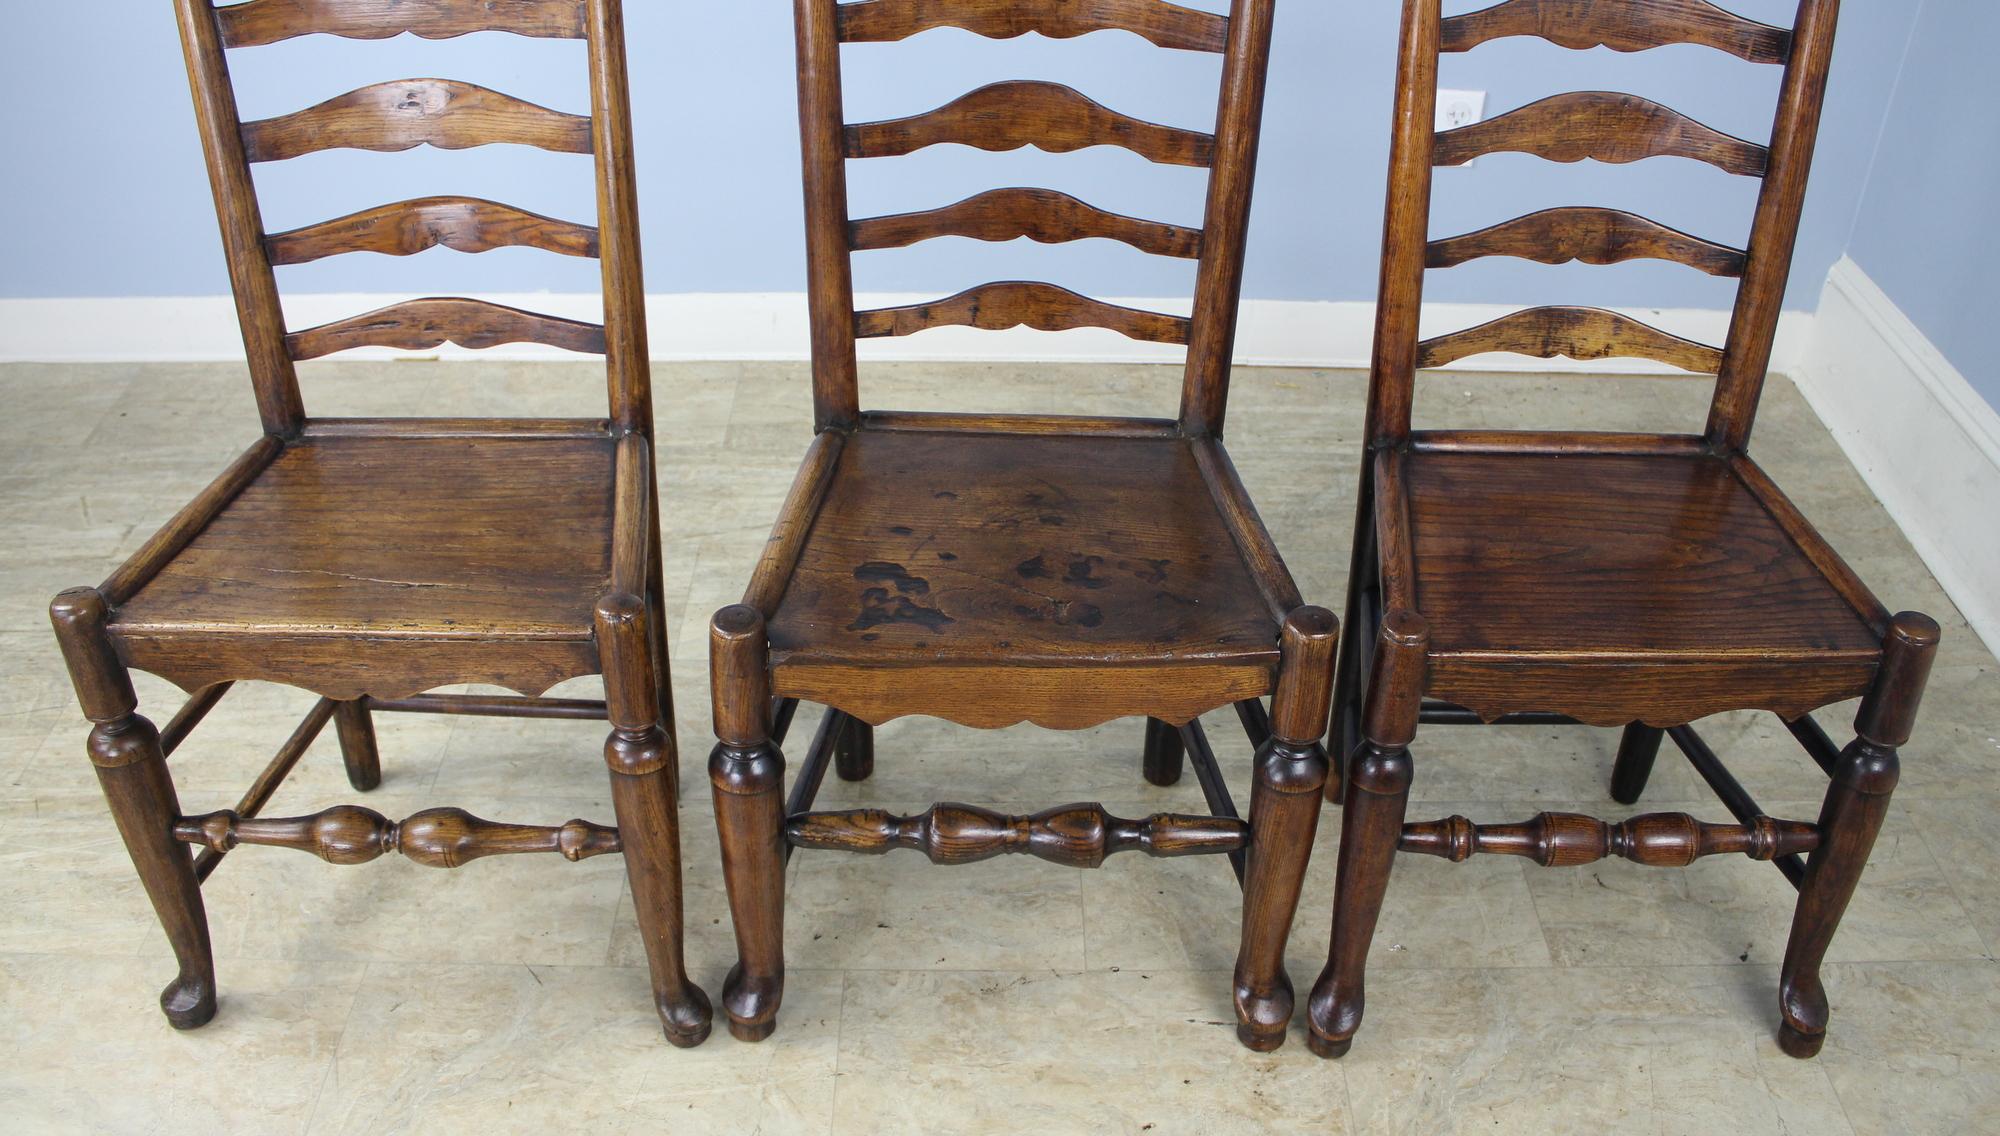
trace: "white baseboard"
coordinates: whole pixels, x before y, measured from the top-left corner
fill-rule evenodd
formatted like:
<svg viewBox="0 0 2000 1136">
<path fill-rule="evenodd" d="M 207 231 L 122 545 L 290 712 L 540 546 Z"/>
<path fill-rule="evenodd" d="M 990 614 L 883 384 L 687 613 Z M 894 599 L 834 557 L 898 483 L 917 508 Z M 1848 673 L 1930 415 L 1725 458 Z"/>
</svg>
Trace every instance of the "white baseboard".
<svg viewBox="0 0 2000 1136">
<path fill-rule="evenodd" d="M 0 299 L 0 362 L 228 361 L 243 355 L 232 302 L 221 296 L 181 298 Z M 649 296 L 648 317 L 654 358 L 664 360 L 804 360 L 809 352 L 805 298 L 799 293 L 702 293 Z M 1243 303 L 1236 354 L 1240 364 L 1354 368 L 1368 365 L 1373 315 L 1371 303 L 1250 300 Z M 995 362 L 1026 361 L 1133 362 L 1178 360 L 1179 348 L 1141 343 L 1095 328 L 1051 334 L 1018 328 L 1003 333 L 948 327 L 906 338 L 863 342 L 865 359 Z M 1460 364 L 1469 368 L 1515 372 L 1678 373 L 1652 361 L 1619 359 L 1584 362 L 1492 355 Z M 286 305 L 289 325 L 299 328 L 367 311 L 408 296 L 323 294 L 290 297 Z M 1719 344 L 1727 324 L 1727 311 L 1671 308 L 1630 313 L 1677 334 Z M 488 295 L 495 302 L 577 318 L 600 319 L 595 295 Z M 1504 305 L 1438 304 L 1426 307 L 1426 334 L 1483 323 L 1513 310 Z M 1792 374 L 1810 337 L 1810 314 L 1786 313 L 1771 369 Z M 556 357 L 560 351 L 513 344 L 478 354 L 490 358 Z M 862 307 L 891 306 L 929 297 L 883 294 L 858 297 Z M 1186 312 L 1187 301 L 1114 300 L 1132 306 Z M 441 358 L 476 354 L 448 346 L 435 353 Z M 362 351 L 348 357 L 390 354 Z"/>
<path fill-rule="evenodd" d="M 1817 329 L 1797 378 L 1801 391 L 1914 546 L 1940 584 L 1989 648 L 2000 652 L 2000 512 L 2000 415 L 1853 260 L 1844 258 L 1832 269 L 1821 298 Z"/>
</svg>

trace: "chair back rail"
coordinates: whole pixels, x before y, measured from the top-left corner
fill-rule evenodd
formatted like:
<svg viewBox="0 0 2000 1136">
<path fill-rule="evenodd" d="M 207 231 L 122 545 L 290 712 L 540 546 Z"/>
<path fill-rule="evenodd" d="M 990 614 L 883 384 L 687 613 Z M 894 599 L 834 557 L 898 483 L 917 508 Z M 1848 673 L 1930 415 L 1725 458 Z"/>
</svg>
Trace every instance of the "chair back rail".
<svg viewBox="0 0 2000 1136">
<path fill-rule="evenodd" d="M 852 426 L 860 421 L 854 341 L 956 324 L 992 330 L 1023 326 L 1049 331 L 1099 326 L 1140 340 L 1188 346 L 1182 397 L 1182 428 L 1197 435 L 1221 432 L 1270 31 L 1271 0 L 1235 0 L 1228 16 L 1157 0 L 795 0 L 817 426 Z M 1160 124 L 1103 105 L 1067 85 L 1024 80 L 993 82 L 921 114 L 850 124 L 842 117 L 840 45 L 894 42 L 939 27 L 953 27 L 995 40 L 1035 33 L 1062 40 L 1100 31 L 1129 31 L 1159 48 L 1221 54 L 1223 69 L 1213 132 Z M 1103 145 L 1122 147 L 1155 163 L 1208 169 L 1208 194 L 1201 228 L 1115 214 L 1067 194 L 1035 187 L 1003 187 L 931 209 L 882 217 L 849 217 L 844 162 L 897 157 L 947 142 L 1000 153 L 1030 146 L 1058 154 Z M 1096 238 L 1118 240 L 1146 254 L 1197 261 L 1193 314 L 1187 317 L 1120 307 L 1040 281 L 991 281 L 931 302 L 873 311 L 855 310 L 851 257 L 855 252 L 905 247 L 947 235 L 996 242 L 1027 238 L 1047 245 Z"/>
<path fill-rule="evenodd" d="M 1717 378 L 1706 432 L 1710 444 L 1733 452 L 1747 443 L 1782 304 L 1829 64 L 1838 0 L 1800 0 L 1793 28 L 1768 26 L 1702 0 L 1509 0 L 1479 11 L 1443 18 L 1439 0 L 1406 0 L 1402 34 L 1368 432 L 1371 446 L 1396 445 L 1409 437 L 1414 372 L 1489 351 L 1581 359 L 1639 356 Z M 1433 126 L 1440 55 L 1510 37 L 1534 37 L 1576 51 L 1600 46 L 1631 53 L 1679 43 L 1708 47 L 1752 64 L 1782 66 L 1785 70 L 1768 145 L 1733 137 L 1647 98 L 1607 91 L 1573 91 L 1555 95 L 1469 126 L 1437 132 Z M 1706 163 L 1730 174 L 1761 179 L 1758 202 L 1746 248 L 1731 247 L 1623 210 L 1581 205 L 1545 209 L 1470 233 L 1433 239 L 1429 233 L 1433 170 L 1497 152 L 1520 152 L 1553 162 L 1627 163 L 1653 157 L 1677 157 Z M 1422 340 L 1418 328 L 1425 272 L 1497 255 L 1547 263 L 1613 264 L 1638 259 L 1666 260 L 1739 283 L 1726 341 L 1719 346 L 1697 343 L 1618 313 L 1579 305 L 1530 308 L 1481 325 Z"/>
<path fill-rule="evenodd" d="M 1226 49 L 1228 21 L 1222 16 L 1156 0 L 866 0 L 843 5 L 838 11 L 838 34 L 841 42 L 886 42 L 902 40 L 925 30 L 951 26 L 993 39 L 1013 38 L 1032 32 L 1051 38 L 1072 38 L 1100 30 L 1124 30 L 1140 36 L 1161 48 L 1220 53 Z"/>
<path fill-rule="evenodd" d="M 254 0 L 218 8 L 213 0 L 176 0 L 202 135 L 260 411 L 268 433 L 298 435 L 306 421 L 294 363 L 367 345 L 419 351 L 449 342 L 473 349 L 526 341 L 607 357 L 610 421 L 622 431 L 651 431 L 651 411 L 630 142 L 630 118 L 618 0 Z M 584 41 L 588 44 L 590 114 L 569 114 L 463 81 L 416 77 L 365 86 L 293 112 L 250 122 L 240 119 L 226 54 L 316 34 L 375 41 L 405 34 L 436 40 L 481 32 Z M 420 146 L 460 149 L 513 143 L 593 158 L 598 215 L 592 224 L 537 215 L 506 203 L 452 194 L 395 202 L 279 233 L 265 233 L 250 166 L 340 148 L 396 153 Z M 363 251 L 404 257 L 439 246 L 469 254 L 517 246 L 600 261 L 603 271 L 604 322 L 586 323 L 463 298 L 426 297 L 296 332 L 285 327 L 273 268 Z"/>
<path fill-rule="evenodd" d="M 502 31 L 524 36 L 573 39 L 586 39 L 586 0 L 436 0 L 416 5 L 404 0 L 251 0 L 217 10 L 222 46 L 231 48 L 261 46 L 311 34 L 328 34 L 357 39 L 384 39 L 407 33 L 430 39 L 452 38 L 483 31 Z"/>
</svg>

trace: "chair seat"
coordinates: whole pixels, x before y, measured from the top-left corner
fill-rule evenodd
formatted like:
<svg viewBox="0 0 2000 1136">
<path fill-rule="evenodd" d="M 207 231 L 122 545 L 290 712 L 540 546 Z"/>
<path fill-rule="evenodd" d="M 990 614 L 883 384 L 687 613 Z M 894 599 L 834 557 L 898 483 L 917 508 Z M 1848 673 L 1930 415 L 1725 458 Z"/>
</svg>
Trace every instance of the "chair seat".
<svg viewBox="0 0 2000 1136">
<path fill-rule="evenodd" d="M 328 693 L 357 694 L 368 673 L 390 669 L 379 656 L 435 660 L 428 685 L 485 680 L 525 690 L 595 670 L 593 607 L 609 586 L 615 442 L 606 435 L 486 436 L 440 437 L 315 436 L 289 444 L 218 516 L 114 614 L 110 629 L 130 663 L 190 686 L 237 676 L 224 673 L 265 646 L 283 642 L 286 657 L 261 661 L 296 670 L 279 678 Z"/>
<path fill-rule="evenodd" d="M 905 713 L 927 713 L 980 726 L 1030 719 L 1049 725 L 1070 714 L 1099 721 L 1152 711 L 1182 720 L 1156 679 L 1212 706 L 1265 693 L 1277 661 L 1278 618 L 1242 548 L 1232 491 L 1204 474 L 1194 441 L 1175 435 L 1037 434 L 863 428 L 846 439 L 776 610 L 768 621 L 774 684 L 779 693 L 829 703 L 872 722 Z M 1187 676 L 1203 667 L 1215 672 L 1211 680 Z"/>
<path fill-rule="evenodd" d="M 1525 709 L 1556 710 L 1609 724 L 1638 719 L 1690 719 L 1725 708 L 1762 708 L 1797 714 L 1863 691 L 1879 660 L 1885 616 L 1834 554 L 1805 524 L 1786 524 L 1791 508 L 1752 466 L 1704 452 L 1654 453 L 1462 452 L 1417 445 L 1402 458 L 1416 605 L 1431 629 L 1432 691 L 1491 715 Z M 1688 686 L 1686 672 L 1717 676 Z"/>
</svg>

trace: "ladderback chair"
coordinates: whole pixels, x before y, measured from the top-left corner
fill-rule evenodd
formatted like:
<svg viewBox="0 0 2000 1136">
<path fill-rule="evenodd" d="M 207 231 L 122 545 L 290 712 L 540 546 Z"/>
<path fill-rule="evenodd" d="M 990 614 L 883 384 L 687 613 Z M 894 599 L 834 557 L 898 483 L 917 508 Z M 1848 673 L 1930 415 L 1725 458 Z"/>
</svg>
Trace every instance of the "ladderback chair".
<svg viewBox="0 0 2000 1136">
<path fill-rule="evenodd" d="M 1150 0 L 933 2 L 929 0 L 796 0 L 816 436 L 742 602 L 722 609 L 712 623 L 712 681 L 718 744 L 710 768 L 740 958 L 722 997 L 733 1033 L 752 1041 L 772 1031 L 783 985 L 783 867 L 793 846 L 874 853 L 908 847 L 946 864 L 1017 852 L 1084 867 L 1126 848 L 1162 855 L 1228 853 L 1244 884 L 1244 926 L 1234 988 L 1241 1040 L 1257 1050 L 1280 1045 L 1293 1004 L 1281 957 L 1317 819 L 1335 620 L 1302 602 L 1220 444 L 1271 22 L 1272 0 L 1237 0 L 1226 15 Z M 1126 716 L 1148 718 L 1143 770 L 1156 784 L 1172 783 L 1191 758 L 1214 815 L 1117 819 L 1092 803 L 1014 817 L 946 803 L 918 815 L 809 811 L 830 760 L 850 780 L 870 775 L 875 724 L 923 714 L 982 729 L 1021 723 L 1076 730 Z M 1091 326 L 1188 347 L 1178 419 L 861 411 L 855 341 L 945 325 L 1054 330 Z M 1126 30 L 1165 50 L 1220 54 L 1221 90 L 1213 133 L 1141 121 L 1052 82 L 998 82 L 914 117 L 852 124 L 842 121 L 841 45 L 897 41 L 946 25 L 995 39 Z M 1119 216 L 1050 189 L 1003 188 L 921 213 L 850 219 L 844 163 L 892 158 L 944 142 L 1003 152 L 1030 145 L 1059 154 L 1101 144 L 1208 172 L 1206 215 L 1200 229 Z M 1115 307 L 1044 282 L 991 282 L 929 304 L 856 312 L 851 256 L 945 236 L 1051 242 L 1106 238 L 1198 264 L 1191 318 Z M 1248 822 L 1238 818 L 1196 717 L 1234 703 L 1259 750 Z M 800 699 L 830 708 L 785 801 L 780 742 Z"/>
<path fill-rule="evenodd" d="M 1799 1057 L 1818 1052 L 1829 1013 L 1818 970 L 1881 824 L 1939 634 L 1929 617 L 1888 612 L 1746 453 L 1787 280 L 1834 38 L 1837 0 L 1801 0 L 1792 28 L 1765 26 L 1699 0 L 1516 0 L 1442 19 L 1439 0 L 1405 0 L 1380 298 L 1345 636 L 1335 691 L 1335 739 L 1348 760 L 1331 957 L 1311 996 L 1309 1042 L 1326 1057 L 1346 1053 L 1363 1015 L 1365 962 L 1395 852 L 1517 855 L 1561 867 L 1617 856 L 1645 865 L 1684 866 L 1703 856 L 1732 852 L 1775 863 L 1800 892 L 1781 977 L 1782 1048 Z M 1737 822 L 1706 824 L 1684 814 L 1652 814 L 1614 823 L 1574 814 L 1544 814 L 1525 824 L 1403 823 L 1413 769 L 1408 747 L 1422 722 L 1621 725 L 1611 793 L 1627 805 L 1638 800 L 1664 734 L 1671 737 Z M 1695 43 L 1784 71 L 1768 144 L 1733 138 L 1642 97 L 1602 92 L 1564 93 L 1475 124 L 1433 133 L 1439 56 L 1515 35 L 1628 52 Z M 1707 426 L 1698 435 L 1412 430 L 1414 372 L 1491 351 L 1585 359 L 1638 355 L 1716 377 Z M 1746 249 L 1732 248 L 1611 208 L 1571 207 L 1535 213 L 1467 235 L 1430 240 L 1431 170 L 1504 150 L 1565 162 L 1684 157 L 1762 181 Z M 1605 309 L 1543 306 L 1423 341 L 1417 327 L 1426 270 L 1493 256 L 1606 264 L 1648 257 L 1739 280 L 1734 314 L 1721 347 L 1693 342 Z M 1735 709 L 1775 711 L 1832 780 L 1816 822 L 1768 818 L 1691 727 L 1698 718 Z M 1813 709 L 1862 696 L 1854 742 L 1838 749 L 1810 716 Z"/>
<path fill-rule="evenodd" d="M 393 851 L 435 868 L 502 853 L 555 852 L 572 859 L 623 851 L 663 1029 L 675 1045 L 697 1045 L 709 1031 L 710 1006 L 684 973 L 674 741 L 664 631 L 651 409 L 620 0 L 418 0 L 389 4 L 347 0 L 176 0 L 181 34 L 264 435 L 102 585 L 63 592 L 51 615 L 91 731 L 88 746 L 119 829 L 180 962 L 161 1001 L 179 1029 L 204 1025 L 216 1010 L 214 967 L 200 886 L 224 855 L 241 844 L 286 846 L 350 865 Z M 558 827 L 492 823 L 447 807 L 397 821 L 350 804 L 283 820 L 257 816 L 320 730 L 334 720 L 353 787 L 372 790 L 381 780 L 371 710 L 605 720 L 616 828 L 575 819 Z M 526 341 L 605 356 L 610 414 L 603 419 L 308 418 L 294 363 L 365 345 L 420 350 L 450 341 L 471 348 Z M 590 114 L 561 113 L 468 83 L 422 78 L 372 85 L 281 117 L 241 121 L 226 55 L 316 33 L 359 39 L 458 37 L 483 31 L 586 42 Z M 404 201 L 288 232 L 265 233 L 250 167 L 335 148 L 396 152 L 424 144 L 453 150 L 497 142 L 589 157 L 595 169 L 597 223 L 559 221 L 489 201 L 451 195 Z M 601 260 L 604 308 L 601 326 L 460 298 L 425 298 L 301 331 L 286 328 L 272 268 L 358 251 L 408 256 L 439 244 L 468 253 L 515 245 Z M 234 809 L 183 816 L 165 759 L 237 680 L 295 684 L 323 697 Z M 139 715 L 128 667 L 164 677 L 193 695 L 162 732 Z M 557 682 L 601 673 L 605 700 L 541 698 Z M 521 697 L 424 693 L 457 684 L 501 685 Z"/>
</svg>

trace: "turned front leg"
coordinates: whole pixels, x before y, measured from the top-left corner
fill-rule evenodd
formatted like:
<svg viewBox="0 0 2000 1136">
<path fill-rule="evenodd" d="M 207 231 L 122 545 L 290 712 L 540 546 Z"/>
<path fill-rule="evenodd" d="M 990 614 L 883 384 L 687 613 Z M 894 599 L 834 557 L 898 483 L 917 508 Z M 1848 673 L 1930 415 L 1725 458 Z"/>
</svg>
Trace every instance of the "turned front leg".
<svg viewBox="0 0 2000 1136">
<path fill-rule="evenodd" d="M 1781 1048 L 1792 1057 L 1810 1058 L 1822 1048 L 1830 1011 L 1819 971 L 1830 942 L 1855 890 L 1885 816 L 1900 773 L 1898 748 L 1909 739 L 1939 639 L 1939 627 L 1926 616 L 1907 612 L 1896 615 L 1886 638 L 1883 660 L 1874 685 L 1856 717 L 1857 738 L 1844 749 L 1835 767 L 1819 821 L 1821 844 L 1809 857 L 1781 972 Z"/>
<path fill-rule="evenodd" d="M 646 951 L 655 1004 L 667 1040 L 678 1048 L 699 1045 L 711 1031 L 712 1009 L 705 994 L 687 977 L 683 945 L 684 922 L 682 873 L 676 776 L 677 750 L 658 697 L 667 660 L 654 654 L 660 641 L 650 628 L 657 620 L 641 598 L 625 593 L 601 600 L 596 615 L 611 730 L 604 749 L 638 928 Z"/>
<path fill-rule="evenodd" d="M 1344 790 L 1344 809 L 1329 960 L 1312 990 L 1309 1006 L 1308 1046 L 1321 1057 L 1339 1057 L 1349 1050 L 1365 1009 L 1365 966 L 1403 827 L 1412 773 L 1408 744 L 1413 740 L 1421 708 L 1428 627 L 1414 612 L 1392 611 L 1385 618 L 1379 634 L 1368 692 L 1364 740 L 1347 762 Z"/>
<path fill-rule="evenodd" d="M 180 973 L 160 994 L 161 1008 L 175 1029 L 193 1029 L 209 1023 L 216 1011 L 216 988 L 212 950 L 200 887 L 187 848 L 176 839 L 173 829 L 181 811 L 155 726 L 136 712 L 136 697 L 126 669 L 117 659 L 105 630 L 109 607 L 98 590 L 86 588 L 63 592 L 51 605 L 51 618 L 84 713 L 94 724 L 86 747 L 122 839 L 177 958 Z"/>
<path fill-rule="evenodd" d="M 746 605 L 733 605 L 718 612 L 711 626 L 711 686 L 717 742 L 709 764 L 723 867 L 740 958 L 724 982 L 723 1003 L 733 1036 L 755 1042 L 771 1035 L 784 989 L 783 896 L 785 857 L 783 789 L 784 757 L 769 738 L 767 720 L 770 704 L 767 639 L 762 615 Z"/>
<path fill-rule="evenodd" d="M 1282 1045 L 1294 1007 L 1294 990 L 1284 967 L 1284 952 L 1316 833 L 1328 763 L 1320 741 L 1327 727 L 1338 624 L 1331 613 L 1319 607 L 1303 607 L 1289 614 L 1282 632 L 1280 673 L 1273 701 L 1272 734 L 1257 754 L 1248 822 L 1250 841 L 1244 871 L 1242 932 L 1233 985 L 1239 1040 L 1254 1051 L 1270 1051 Z"/>
</svg>

